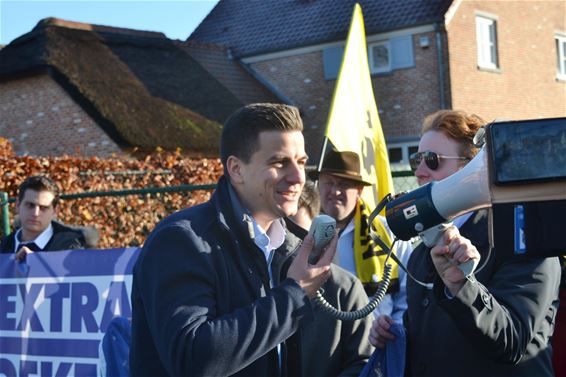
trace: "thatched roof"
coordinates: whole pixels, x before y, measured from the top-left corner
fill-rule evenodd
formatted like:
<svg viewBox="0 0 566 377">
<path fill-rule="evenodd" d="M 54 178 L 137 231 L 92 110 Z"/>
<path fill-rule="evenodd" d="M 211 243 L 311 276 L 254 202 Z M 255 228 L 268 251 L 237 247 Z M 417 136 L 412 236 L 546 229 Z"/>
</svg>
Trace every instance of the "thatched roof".
<svg viewBox="0 0 566 377">
<path fill-rule="evenodd" d="M 241 101 L 245 103 L 270 102 L 285 102 L 284 98 L 280 98 L 263 84 L 255 78 L 243 67 L 247 66 L 239 60 L 232 58 L 229 49 L 222 45 L 206 43 L 201 43 L 197 41 L 190 41 L 183 43 L 184 50 L 207 70 L 237 97 Z"/>
<path fill-rule="evenodd" d="M 218 140 L 222 123 L 231 112 L 244 104 L 180 47 L 180 43 L 166 38 L 162 33 L 155 33 L 77 23 L 50 18 L 40 21 L 32 31 L 15 40 L 0 51 L 0 81 L 40 72 L 47 72 L 78 102 L 119 145 L 128 146 L 175 148 L 180 147 L 186 150 L 208 154 L 216 154 L 218 150 Z"/>
</svg>

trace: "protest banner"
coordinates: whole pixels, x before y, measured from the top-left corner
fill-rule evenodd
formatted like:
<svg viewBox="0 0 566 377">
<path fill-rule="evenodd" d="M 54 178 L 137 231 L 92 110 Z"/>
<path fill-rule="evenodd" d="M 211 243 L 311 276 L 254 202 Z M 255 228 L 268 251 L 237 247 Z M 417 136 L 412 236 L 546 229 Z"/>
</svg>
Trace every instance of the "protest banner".
<svg viewBox="0 0 566 377">
<path fill-rule="evenodd" d="M 0 254 L 0 376 L 99 376 L 99 346 L 110 321 L 116 316 L 131 317 L 130 297 L 132 282 L 132 270 L 139 253 L 139 248 L 103 250 L 79 250 L 28 254 L 25 264 L 16 262 L 13 254 Z"/>
</svg>

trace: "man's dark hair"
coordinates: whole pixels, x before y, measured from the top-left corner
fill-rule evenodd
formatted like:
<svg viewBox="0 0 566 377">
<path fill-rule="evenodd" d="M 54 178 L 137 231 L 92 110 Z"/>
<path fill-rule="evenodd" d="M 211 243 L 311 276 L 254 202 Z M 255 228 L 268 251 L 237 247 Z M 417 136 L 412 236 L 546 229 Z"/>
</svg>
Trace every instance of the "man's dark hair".
<svg viewBox="0 0 566 377">
<path fill-rule="evenodd" d="M 245 163 L 249 162 L 252 156 L 259 148 L 259 134 L 264 131 L 280 131 L 284 132 L 291 131 L 303 131 L 303 125 L 299 111 L 296 107 L 282 104 L 262 103 L 257 103 L 244 106 L 237 110 L 228 118 L 224 124 L 221 136 L 220 149 L 221 160 L 226 170 L 226 164 L 228 157 L 232 155 L 237 157 Z"/>
<path fill-rule="evenodd" d="M 54 198 L 52 202 L 53 207 L 55 208 L 59 201 L 59 189 L 53 181 L 47 177 L 42 175 L 28 177 L 19 187 L 18 194 L 18 201 L 21 203 L 24 197 L 26 190 L 32 190 L 40 192 L 43 191 L 47 191 L 53 194 Z"/>
</svg>

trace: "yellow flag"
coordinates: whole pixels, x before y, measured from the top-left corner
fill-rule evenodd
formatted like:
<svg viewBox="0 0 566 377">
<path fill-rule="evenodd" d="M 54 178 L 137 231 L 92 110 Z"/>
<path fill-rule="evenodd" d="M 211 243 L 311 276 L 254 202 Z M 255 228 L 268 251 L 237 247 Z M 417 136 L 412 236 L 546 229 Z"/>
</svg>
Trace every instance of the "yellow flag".
<svg viewBox="0 0 566 377">
<path fill-rule="evenodd" d="M 363 192 L 363 199 L 372 210 L 385 195 L 394 191 L 386 146 L 373 92 L 369 69 L 363 17 L 360 5 L 356 3 L 354 10 L 343 57 L 332 101 L 325 135 L 339 151 L 352 151 L 359 154 L 362 166 L 362 175 L 364 180 L 373 183 L 373 191 L 367 187 Z"/>
</svg>

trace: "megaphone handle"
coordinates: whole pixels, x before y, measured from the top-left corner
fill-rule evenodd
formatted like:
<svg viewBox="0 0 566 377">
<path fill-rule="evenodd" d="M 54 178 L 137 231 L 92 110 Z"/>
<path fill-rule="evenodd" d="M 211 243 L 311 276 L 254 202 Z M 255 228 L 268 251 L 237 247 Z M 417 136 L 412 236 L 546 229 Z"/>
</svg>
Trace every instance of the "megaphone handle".
<svg viewBox="0 0 566 377">
<path fill-rule="evenodd" d="M 431 248 L 435 246 L 439 242 L 447 228 L 453 224 L 450 222 L 446 223 L 443 223 L 430 228 L 418 234 L 422 241 L 427 247 Z M 458 264 L 457 266 L 463 273 L 467 279 L 474 271 L 477 265 L 477 260 L 471 259 L 463 263 Z"/>
<path fill-rule="evenodd" d="M 469 260 L 463 263 L 458 264 L 457 266 L 463 273 L 466 278 L 468 278 L 473 273 L 477 266 L 477 260 L 475 259 L 469 259 Z"/>
</svg>

